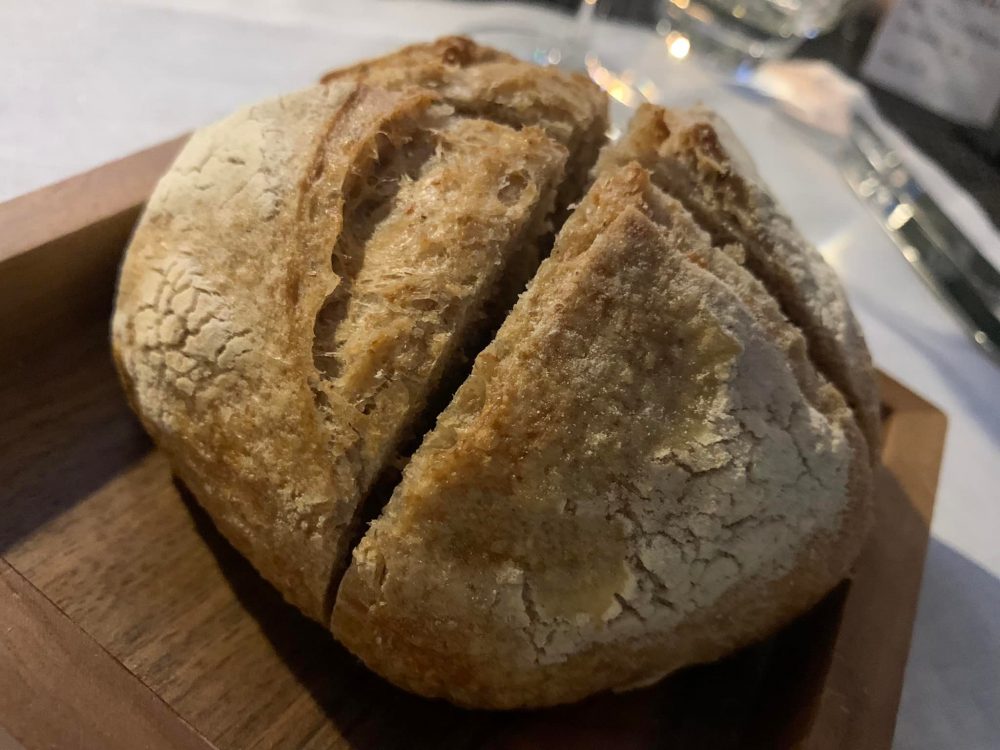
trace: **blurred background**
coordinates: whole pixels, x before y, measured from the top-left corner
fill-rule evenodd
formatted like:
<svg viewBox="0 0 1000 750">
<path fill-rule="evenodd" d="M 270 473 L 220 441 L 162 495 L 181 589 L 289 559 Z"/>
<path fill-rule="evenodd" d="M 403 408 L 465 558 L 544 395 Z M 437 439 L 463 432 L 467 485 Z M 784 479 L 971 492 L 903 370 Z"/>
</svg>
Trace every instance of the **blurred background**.
<svg viewBox="0 0 1000 750">
<path fill-rule="evenodd" d="M 671 40 L 674 57 L 680 51 L 716 68 L 737 67 L 742 63 L 758 64 L 770 58 L 819 59 L 829 62 L 843 73 L 864 83 L 882 114 L 977 199 L 996 225 L 1000 222 L 1000 132 L 997 48 L 1000 44 L 1000 26 L 995 4 L 992 13 L 975 13 L 989 9 L 990 4 L 951 0 L 669 0 L 533 0 L 534 5 L 648 28 Z M 904 70 L 894 78 L 883 73 L 882 66 L 864 65 L 874 49 L 881 22 L 889 20 L 890 13 L 894 14 L 890 37 L 899 35 L 900 30 L 931 44 L 929 49 L 910 50 L 910 59 L 906 59 L 909 39 L 890 40 L 878 59 L 925 68 L 923 75 Z M 936 108 L 927 90 L 935 86 L 953 91 L 961 89 L 966 101 L 957 100 Z M 994 48 L 994 59 L 981 65 L 972 47 L 977 43 Z M 972 100 L 982 101 L 988 113 L 977 119 L 970 110 Z M 950 20 L 968 28 L 955 30 L 947 28 Z"/>
</svg>

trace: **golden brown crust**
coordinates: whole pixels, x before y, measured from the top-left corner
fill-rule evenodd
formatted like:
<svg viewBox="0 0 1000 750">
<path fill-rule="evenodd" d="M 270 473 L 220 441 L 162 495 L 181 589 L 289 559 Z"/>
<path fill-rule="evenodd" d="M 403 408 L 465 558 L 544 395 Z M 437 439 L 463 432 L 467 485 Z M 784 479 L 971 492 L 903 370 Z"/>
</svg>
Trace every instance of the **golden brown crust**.
<svg viewBox="0 0 1000 750">
<path fill-rule="evenodd" d="M 692 252 L 712 263 L 708 240 L 676 204 L 665 203 L 668 223 L 656 225 L 633 204 L 643 191 L 640 171 L 597 185 L 560 235 L 555 249 L 412 460 L 388 507 L 357 548 L 335 603 L 332 627 L 338 638 L 377 672 L 415 692 L 480 707 L 538 706 L 570 701 L 603 689 L 626 689 L 690 663 L 711 659 L 770 632 L 816 601 L 843 577 L 863 537 L 869 477 L 860 438 L 844 405 L 817 409 L 818 390 L 805 394 L 774 329 L 791 328 L 775 309 L 770 317 L 745 305 L 727 284 L 688 258 Z"/>
<path fill-rule="evenodd" d="M 387 68 L 413 69 L 418 71 L 425 68 L 438 69 L 442 66 L 465 68 L 479 64 L 496 62 L 519 63 L 516 57 L 502 51 L 477 44 L 469 38 L 460 36 L 447 36 L 430 42 L 408 45 L 384 56 L 361 61 L 349 66 L 326 72 L 320 79 L 323 84 L 340 81 L 346 78 L 352 80 L 378 74 Z M 427 79 L 426 73 L 417 72 L 416 77 Z"/>
<path fill-rule="evenodd" d="M 230 540 L 294 603 L 310 614 L 322 613 L 322 593 L 338 543 L 337 531 L 348 526 L 350 506 L 330 501 L 339 485 L 353 484 L 354 469 L 345 458 L 354 441 L 348 435 L 330 436 L 318 411 L 306 372 L 311 320 L 327 287 L 334 285 L 328 256 L 308 255 L 303 244 L 288 241 L 299 233 L 295 217 L 308 164 L 325 131 L 338 123 L 336 115 L 359 97 L 357 86 L 343 86 L 288 97 L 252 108 L 194 135 L 154 193 L 123 263 L 113 324 L 114 354 L 130 400 L 151 435 Z M 342 138 L 345 143 L 394 115 L 418 119 L 434 101 L 425 95 L 366 96 L 367 123 L 347 117 L 356 126 Z M 342 174 L 356 155 L 347 149 L 336 162 Z M 291 546 L 299 547 L 294 565 L 285 557 Z M 264 414 L 249 405 L 264 404 Z"/>
<path fill-rule="evenodd" d="M 867 453 L 867 445 L 843 396 L 816 367 L 809 357 L 805 338 L 801 330 L 789 321 L 765 286 L 745 267 L 746 253 L 742 245 L 731 244 L 720 247 L 711 245 L 711 237 L 699 227 L 677 199 L 665 193 L 654 184 L 649 171 L 633 161 L 620 168 L 607 162 L 599 172 L 594 186 L 561 230 L 560 240 L 554 252 L 555 257 L 565 257 L 567 253 L 588 247 L 598 233 L 605 228 L 626 208 L 632 207 L 640 211 L 666 231 L 679 222 L 691 236 L 698 236 L 699 240 L 687 255 L 688 259 L 712 273 L 725 283 L 751 311 L 785 353 L 803 392 L 813 405 L 831 419 L 842 423 L 842 428 L 852 439 L 859 454 Z"/>
<path fill-rule="evenodd" d="M 227 536 L 289 600 L 315 619 L 325 620 L 327 587 L 346 557 L 360 503 L 436 384 L 509 272 L 533 261 L 561 180 L 566 150 L 537 128 L 512 129 L 494 122 L 454 116 L 434 92 L 410 87 L 389 91 L 349 82 L 310 89 L 250 108 L 196 134 L 156 190 L 123 263 L 113 327 L 114 353 L 133 406 L 174 467 Z"/>
<path fill-rule="evenodd" d="M 603 151 L 594 173 L 635 161 L 652 172 L 654 182 L 682 202 L 708 231 L 718 246 L 736 241 L 746 249 L 746 264 L 776 298 L 790 319 L 801 328 L 808 342 L 810 354 L 827 377 L 841 390 L 851 406 L 868 443 L 871 462 L 878 462 L 881 423 L 877 390 L 870 354 L 836 275 L 816 250 L 800 235 L 758 179 L 750 161 L 727 126 L 715 113 L 699 108 L 685 111 L 642 105 L 621 140 Z"/>
<path fill-rule="evenodd" d="M 416 85 L 433 90 L 460 113 L 493 120 L 515 127 L 538 126 L 569 150 L 566 176 L 557 201 L 560 210 L 579 198 L 587 181 L 587 175 L 605 141 L 608 124 L 607 96 L 585 75 L 568 73 L 553 67 L 543 68 L 525 63 L 508 54 L 478 45 L 464 37 L 446 37 L 431 43 L 411 45 L 388 55 L 324 74 L 322 81 L 328 83 L 347 80 L 362 81 L 381 88 L 390 89 Z"/>
</svg>

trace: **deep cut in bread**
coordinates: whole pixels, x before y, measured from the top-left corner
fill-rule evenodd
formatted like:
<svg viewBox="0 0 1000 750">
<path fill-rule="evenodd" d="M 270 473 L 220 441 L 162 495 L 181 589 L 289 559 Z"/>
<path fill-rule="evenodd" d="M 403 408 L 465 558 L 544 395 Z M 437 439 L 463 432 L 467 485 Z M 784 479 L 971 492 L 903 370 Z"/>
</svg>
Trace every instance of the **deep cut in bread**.
<svg viewBox="0 0 1000 750">
<path fill-rule="evenodd" d="M 745 249 L 747 267 L 759 278 L 806 337 L 811 357 L 848 400 L 868 443 L 872 462 L 877 462 L 881 427 L 877 389 L 871 360 L 860 329 L 837 277 L 816 249 L 801 236 L 761 183 L 750 160 L 730 129 L 718 116 L 702 107 L 684 111 L 641 105 L 622 138 L 602 153 L 595 173 L 635 161 L 650 171 L 657 186 L 678 198 L 720 246 L 735 242 Z"/>
<path fill-rule="evenodd" d="M 859 548 L 867 523 L 870 475 L 865 444 L 842 397 L 813 371 L 798 333 L 754 279 L 726 254 L 716 250 L 678 203 L 653 192 L 645 172 L 635 164 L 599 182 L 571 217 L 539 272 L 413 458 L 386 509 L 360 543 L 337 595 L 332 622 L 333 633 L 374 670 L 414 692 L 467 705 L 505 708 L 556 704 L 597 692 L 644 685 L 679 667 L 714 658 L 766 635 L 813 604 L 844 576 Z"/>
<path fill-rule="evenodd" d="M 113 326 L 114 352 L 131 401 L 152 436 L 223 532 L 290 601 L 321 622 L 328 612 L 327 589 L 345 562 L 360 506 L 446 370 L 455 366 L 464 340 L 482 326 L 484 310 L 504 286 L 505 275 L 535 264 L 564 170 L 566 149 L 534 126 L 518 130 L 487 120 L 459 116 L 432 91 L 415 88 L 388 91 L 349 81 L 310 89 L 250 108 L 194 135 L 153 195 L 123 264 Z"/>
</svg>

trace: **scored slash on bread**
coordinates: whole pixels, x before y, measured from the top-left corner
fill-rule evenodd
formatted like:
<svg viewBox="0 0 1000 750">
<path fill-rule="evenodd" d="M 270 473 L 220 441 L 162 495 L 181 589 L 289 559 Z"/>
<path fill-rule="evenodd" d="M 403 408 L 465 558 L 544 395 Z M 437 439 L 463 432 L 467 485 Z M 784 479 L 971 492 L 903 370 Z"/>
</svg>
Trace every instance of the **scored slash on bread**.
<svg viewBox="0 0 1000 750">
<path fill-rule="evenodd" d="M 534 66 L 460 38 L 445 38 L 327 74 L 322 85 L 247 109 L 194 135 L 153 194 L 123 262 L 112 328 L 113 353 L 130 403 L 174 469 L 227 537 L 288 600 L 321 623 L 375 671 L 406 689 L 470 706 L 504 708 L 549 705 L 642 685 L 688 664 L 713 659 L 769 634 L 813 604 L 847 574 L 869 523 L 874 385 L 867 350 L 833 273 L 776 209 L 729 130 L 709 113 L 642 108 L 624 138 L 598 155 L 607 125 L 605 98 L 588 79 Z"/>
<path fill-rule="evenodd" d="M 332 251 L 339 282 L 317 315 L 313 351 L 317 370 L 324 376 L 318 385 L 329 401 L 344 402 L 366 418 L 354 423 L 360 434 L 360 484 L 368 487 L 384 466 L 395 458 L 394 451 L 424 407 L 427 393 L 459 359 L 465 342 L 481 326 L 484 304 L 501 292 L 505 276 L 515 270 L 523 287 L 523 271 L 538 266 L 539 238 L 545 234 L 566 152 L 536 128 L 515 131 L 488 121 L 446 118 L 423 133 L 431 151 L 410 174 L 381 174 L 377 184 L 351 199 L 344 212 L 344 226 Z M 387 182 L 394 187 L 390 203 L 377 191 Z M 392 169 L 396 156 L 378 160 Z M 489 153 L 503 154 L 500 158 L 482 158 Z M 414 143 L 403 145 L 412 154 Z"/>
<path fill-rule="evenodd" d="M 677 668 L 720 656 L 771 632 L 816 602 L 845 575 L 867 530 L 871 478 L 865 443 L 843 398 L 817 374 L 805 355 L 802 338 L 754 278 L 732 258 L 716 250 L 679 204 L 650 185 L 647 172 L 634 164 L 600 179 L 566 223 L 552 253 L 413 458 L 387 507 L 360 543 L 338 593 L 331 624 L 335 635 L 374 670 L 412 691 L 468 705 L 506 708 L 568 702 L 599 691 L 644 685 Z"/>
<path fill-rule="evenodd" d="M 836 275 L 816 249 L 803 238 L 760 183 L 753 164 L 726 123 L 707 109 L 673 110 L 646 104 L 638 108 L 627 131 L 617 143 L 603 151 L 595 172 L 636 161 L 651 172 L 654 183 L 678 198 L 721 247 L 735 241 L 746 250 L 746 265 L 761 280 L 794 324 L 803 329 L 812 359 L 848 399 L 868 444 L 871 461 L 878 462 L 881 424 L 873 367 L 862 333 Z"/>
<path fill-rule="evenodd" d="M 195 134 L 157 187 L 123 262 L 113 324 L 113 350 L 130 402 L 174 468 L 234 545 L 292 602 L 315 620 L 327 619 L 329 588 L 346 565 L 364 502 L 425 410 L 444 374 L 461 365 L 465 346 L 497 324 L 484 318 L 522 288 L 539 261 L 565 171 L 567 149 L 533 122 L 516 128 L 493 119 L 458 113 L 433 90 L 410 85 L 385 89 L 344 78 L 250 108 Z M 551 71 L 549 87 L 580 89 L 579 98 L 593 97 L 593 85 Z"/>
</svg>

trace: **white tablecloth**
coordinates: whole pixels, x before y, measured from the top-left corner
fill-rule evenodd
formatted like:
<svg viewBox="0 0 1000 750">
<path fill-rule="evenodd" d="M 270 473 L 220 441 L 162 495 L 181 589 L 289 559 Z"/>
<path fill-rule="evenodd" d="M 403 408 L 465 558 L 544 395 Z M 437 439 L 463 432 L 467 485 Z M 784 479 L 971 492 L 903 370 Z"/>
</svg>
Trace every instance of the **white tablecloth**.
<svg viewBox="0 0 1000 750">
<path fill-rule="evenodd" d="M 841 180 L 834 166 L 796 129 L 764 103 L 719 87 L 695 66 L 669 61 L 663 43 L 649 32 L 615 27 L 598 35 L 597 43 L 605 57 L 637 65 L 656 85 L 666 102 L 705 100 L 722 111 L 738 128 L 766 179 L 808 237 L 818 245 L 843 278 L 878 365 L 949 413 L 950 425 L 921 600 L 896 735 L 898 748 L 944 748 L 994 750 L 1000 747 L 1000 370 L 977 352 L 947 311 L 923 286 L 881 230 Z M 5 0 L 0 7 L 0 201 L 205 124 L 248 102 L 309 84 L 323 69 L 392 49 L 398 45 L 497 21 L 510 10 L 485 4 L 396 1 L 342 3 L 307 0 L 279 4 L 257 0 L 79 0 Z M 560 19 L 532 9 L 520 18 L 555 29 Z"/>
</svg>

